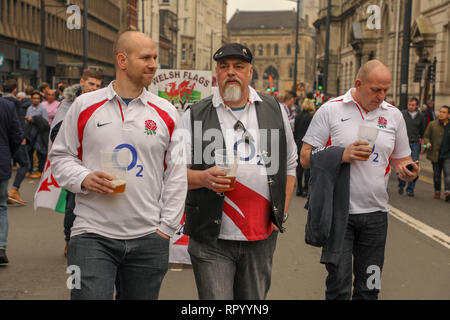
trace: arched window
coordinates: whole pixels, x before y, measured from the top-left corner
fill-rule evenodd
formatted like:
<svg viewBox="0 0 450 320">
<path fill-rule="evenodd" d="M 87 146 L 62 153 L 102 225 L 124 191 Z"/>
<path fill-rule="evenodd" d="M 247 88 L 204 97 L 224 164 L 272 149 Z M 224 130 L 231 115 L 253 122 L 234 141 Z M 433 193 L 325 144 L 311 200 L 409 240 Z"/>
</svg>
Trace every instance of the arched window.
<svg viewBox="0 0 450 320">
<path fill-rule="evenodd" d="M 279 52 L 279 49 L 278 44 L 275 44 L 274 47 L 274 55 L 277 56 L 278 56 Z"/>
<path fill-rule="evenodd" d="M 251 51 L 253 55 L 256 54 L 256 46 L 253 44 L 252 43 L 250 50 L 251 48 Z"/>
<path fill-rule="evenodd" d="M 268 44 L 266 46 L 266 54 L 270 56 L 271 54 L 271 46 L 272 45 Z"/>
<path fill-rule="evenodd" d="M 263 46 L 261 43 L 258 47 L 258 54 L 261 56 L 263 56 L 263 50 L 264 52 Z"/>
<path fill-rule="evenodd" d="M 291 55 L 291 53 L 292 49 L 291 44 L 287 44 L 286 51 L 287 55 Z"/>
</svg>

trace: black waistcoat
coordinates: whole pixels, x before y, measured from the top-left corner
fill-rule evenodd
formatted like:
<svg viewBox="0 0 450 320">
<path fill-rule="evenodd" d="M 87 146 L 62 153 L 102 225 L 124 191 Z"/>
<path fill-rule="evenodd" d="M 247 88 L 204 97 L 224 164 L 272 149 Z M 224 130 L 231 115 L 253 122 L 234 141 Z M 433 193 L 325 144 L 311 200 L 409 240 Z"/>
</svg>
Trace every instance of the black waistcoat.
<svg viewBox="0 0 450 320">
<path fill-rule="evenodd" d="M 259 95 L 264 102 L 255 102 L 258 122 L 260 132 L 267 132 L 267 134 L 260 134 L 259 139 L 261 148 L 260 152 L 266 160 L 276 156 L 276 151 L 272 156 L 272 146 L 278 146 L 278 170 L 273 170 L 274 160 L 264 162 L 268 171 L 267 180 L 270 192 L 270 214 L 272 222 L 284 233 L 282 225 L 285 203 L 287 166 L 287 158 L 286 135 L 280 107 L 274 98 L 260 93 Z M 198 241 L 214 241 L 218 238 L 220 231 L 224 201 L 224 197 L 206 188 L 202 188 L 188 191 L 185 208 L 186 218 L 183 232 Z M 211 96 L 191 106 L 192 144 L 192 170 L 204 170 L 214 166 L 214 163 L 208 163 L 203 156 L 205 150 L 212 153 L 214 149 L 209 146 L 213 141 L 202 139 L 203 135 L 207 130 L 214 129 L 220 131 L 220 141 L 215 141 L 225 149 L 225 145 L 216 109 L 213 105 Z M 278 130 L 279 134 L 277 141 L 272 141 L 271 130 Z M 197 125 L 201 121 L 201 128 Z M 213 154 L 209 154 L 213 160 Z"/>
</svg>

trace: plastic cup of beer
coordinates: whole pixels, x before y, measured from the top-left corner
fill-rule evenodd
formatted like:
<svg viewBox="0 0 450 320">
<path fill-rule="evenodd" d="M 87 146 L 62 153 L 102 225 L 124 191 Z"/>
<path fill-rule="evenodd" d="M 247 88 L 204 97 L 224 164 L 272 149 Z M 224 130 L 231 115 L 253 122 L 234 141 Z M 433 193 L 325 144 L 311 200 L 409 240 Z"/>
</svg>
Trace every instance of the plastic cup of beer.
<svg viewBox="0 0 450 320">
<path fill-rule="evenodd" d="M 129 162 L 129 155 L 126 151 L 122 152 L 118 151 L 111 152 L 101 150 L 101 166 L 102 171 L 107 173 L 114 177 L 110 182 L 115 185 L 113 193 L 117 194 L 125 192 L 126 186 L 127 167 Z"/>
<path fill-rule="evenodd" d="M 372 151 L 379 133 L 379 130 L 376 128 L 364 126 L 360 126 L 359 128 L 358 135 L 358 140 L 361 141 L 365 141 L 369 143 L 368 148 L 371 152 Z M 367 159 L 369 158 L 368 156 Z"/>
<path fill-rule="evenodd" d="M 227 176 L 222 177 L 230 180 L 229 187 L 230 188 L 220 189 L 221 192 L 233 191 L 235 188 L 235 184 L 237 172 L 238 164 L 238 156 L 227 154 L 227 151 L 224 149 L 216 149 L 215 152 L 215 161 L 217 169 L 224 172 Z"/>
</svg>

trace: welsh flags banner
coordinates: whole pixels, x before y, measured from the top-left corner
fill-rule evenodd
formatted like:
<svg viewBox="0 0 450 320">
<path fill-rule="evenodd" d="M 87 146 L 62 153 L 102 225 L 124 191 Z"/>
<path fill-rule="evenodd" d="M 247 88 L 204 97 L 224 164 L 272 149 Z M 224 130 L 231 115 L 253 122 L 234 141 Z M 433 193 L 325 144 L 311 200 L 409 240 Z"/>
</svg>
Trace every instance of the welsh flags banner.
<svg viewBox="0 0 450 320">
<path fill-rule="evenodd" d="M 47 160 L 41 178 L 39 185 L 34 197 L 34 210 L 36 211 L 38 207 L 47 208 L 51 209 L 57 212 L 65 213 L 66 201 L 66 197 L 67 191 L 59 186 L 52 174 L 50 161 Z"/>
</svg>

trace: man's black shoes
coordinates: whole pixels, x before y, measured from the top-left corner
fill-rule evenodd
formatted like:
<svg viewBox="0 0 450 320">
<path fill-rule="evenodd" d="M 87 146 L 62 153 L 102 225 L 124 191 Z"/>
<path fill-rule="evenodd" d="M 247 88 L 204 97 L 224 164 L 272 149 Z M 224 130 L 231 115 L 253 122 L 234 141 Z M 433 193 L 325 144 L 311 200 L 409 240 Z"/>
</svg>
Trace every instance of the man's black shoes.
<svg viewBox="0 0 450 320">
<path fill-rule="evenodd" d="M 6 255 L 6 250 L 4 249 L 0 249 L 0 266 L 3 265 L 7 265 L 8 263 L 8 259 Z"/>
</svg>

